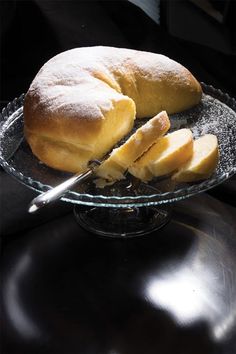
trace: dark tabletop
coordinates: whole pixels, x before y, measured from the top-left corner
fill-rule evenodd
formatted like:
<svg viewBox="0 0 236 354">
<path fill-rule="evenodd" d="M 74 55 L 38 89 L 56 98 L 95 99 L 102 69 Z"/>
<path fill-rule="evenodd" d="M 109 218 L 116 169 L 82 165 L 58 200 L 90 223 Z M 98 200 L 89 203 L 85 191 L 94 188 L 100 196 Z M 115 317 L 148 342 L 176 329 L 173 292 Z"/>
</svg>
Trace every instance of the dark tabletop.
<svg viewBox="0 0 236 354">
<path fill-rule="evenodd" d="M 208 194 L 203 194 L 175 204 L 171 222 L 163 228 L 146 236 L 130 239 L 112 240 L 96 236 L 85 231 L 76 223 L 71 206 L 60 203 L 34 216 L 26 214 L 27 205 L 35 193 L 29 190 L 1 172 L 3 187 L 1 194 L 4 209 L 1 269 L 2 269 L 2 316 L 3 321 L 2 346 L 4 354 L 26 353 L 125 353 L 130 354 L 159 353 L 213 353 L 236 354 L 236 209 L 228 203 L 223 202 Z M 225 184 L 226 188 L 236 184 L 233 180 Z M 224 194 L 222 185 L 216 192 Z"/>
<path fill-rule="evenodd" d="M 6 354 L 210 354 L 236 354 L 236 181 L 235 177 L 208 192 L 174 204 L 171 221 L 163 228 L 145 236 L 129 239 L 111 239 L 99 237 L 82 229 L 75 220 L 72 205 L 60 202 L 33 215 L 27 214 L 27 207 L 36 193 L 0 170 L 1 289 L 0 293 L 1 317 L 1 353 Z M 232 84 L 232 58 L 222 52 L 174 38 L 167 33 L 168 23 L 161 27 L 139 9 L 126 2 L 98 2 L 74 2 L 70 8 L 71 18 L 64 2 L 13 2 L 4 2 L 6 7 L 15 11 L 12 16 L 8 14 L 3 45 L 5 55 L 3 59 L 4 69 L 1 107 L 10 100 L 25 91 L 37 70 L 49 57 L 60 51 L 74 46 L 100 44 L 121 46 L 154 51 L 166 54 L 188 66 L 201 80 L 234 94 L 235 88 Z M 17 48 L 19 71 L 14 64 L 9 39 L 16 38 L 18 32 L 22 41 L 14 41 Z M 80 19 L 77 36 L 72 36 L 76 15 Z M 26 24 L 30 24 L 33 39 L 28 47 L 29 28 Z M 220 71 L 217 62 L 225 64 L 225 72 Z M 43 24 L 40 31 L 35 29 L 39 23 Z"/>
</svg>

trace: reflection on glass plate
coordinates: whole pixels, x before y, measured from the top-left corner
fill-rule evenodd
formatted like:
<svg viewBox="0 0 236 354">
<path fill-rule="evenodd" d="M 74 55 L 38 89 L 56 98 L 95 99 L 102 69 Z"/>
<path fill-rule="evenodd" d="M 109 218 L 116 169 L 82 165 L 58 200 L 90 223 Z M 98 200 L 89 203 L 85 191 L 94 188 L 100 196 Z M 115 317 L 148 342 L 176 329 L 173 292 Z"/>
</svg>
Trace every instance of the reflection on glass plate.
<svg viewBox="0 0 236 354">
<path fill-rule="evenodd" d="M 93 206 L 126 207 L 133 206 L 137 207 L 162 204 L 183 199 L 209 189 L 231 177 L 236 171 L 236 101 L 232 98 L 211 86 L 202 84 L 204 94 L 201 103 L 195 107 L 182 113 L 171 115 L 171 131 L 186 127 L 192 130 L 194 137 L 198 137 L 209 132 L 218 136 L 220 151 L 220 160 L 215 174 L 209 179 L 200 183 L 184 184 L 176 184 L 169 178 L 155 179 L 147 184 L 140 181 L 129 175 L 125 180 L 116 183 L 112 186 L 108 186 L 103 189 L 97 189 L 91 178 L 77 186 L 74 190 L 67 193 L 62 200 L 76 204 L 81 204 Z M 24 99 L 23 95 L 9 104 L 2 112 L 0 130 L 0 163 L 8 173 L 29 187 L 40 192 L 45 191 L 65 180 L 70 174 L 54 170 L 41 163 L 33 155 L 23 136 L 23 113 L 22 107 Z M 138 120 L 135 129 L 139 125 L 144 123 L 144 120 Z"/>
</svg>

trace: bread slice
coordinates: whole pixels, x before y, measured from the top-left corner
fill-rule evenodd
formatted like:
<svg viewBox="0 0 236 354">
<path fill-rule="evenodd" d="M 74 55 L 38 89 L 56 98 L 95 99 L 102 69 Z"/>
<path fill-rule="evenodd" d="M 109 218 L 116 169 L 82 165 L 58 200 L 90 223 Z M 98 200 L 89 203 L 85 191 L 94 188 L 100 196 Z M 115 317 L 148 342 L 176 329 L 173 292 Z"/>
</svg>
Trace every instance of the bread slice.
<svg viewBox="0 0 236 354">
<path fill-rule="evenodd" d="M 216 136 L 211 134 L 207 134 L 194 141 L 193 150 L 193 155 L 191 159 L 179 169 L 179 171 L 172 176 L 172 179 L 178 182 L 189 182 L 198 181 L 209 178 L 214 171 L 216 169 L 219 157 L 218 142 Z"/>
<path fill-rule="evenodd" d="M 101 164 L 96 171 L 96 175 L 109 181 L 114 181 L 119 180 L 124 178 L 124 173 L 132 163 L 136 160 L 155 143 L 157 139 L 164 135 L 168 130 L 170 126 L 170 122 L 167 113 L 164 111 L 162 111 L 138 129 L 136 131 L 126 142 L 119 147 L 113 150 L 111 154 L 108 159 Z"/>
<path fill-rule="evenodd" d="M 129 172 L 136 177 L 144 181 L 149 181 L 155 176 L 161 176 L 166 175 L 174 171 L 191 158 L 193 151 L 193 139 L 191 130 L 187 129 L 180 129 L 161 138 L 139 159 L 129 168 Z"/>
</svg>

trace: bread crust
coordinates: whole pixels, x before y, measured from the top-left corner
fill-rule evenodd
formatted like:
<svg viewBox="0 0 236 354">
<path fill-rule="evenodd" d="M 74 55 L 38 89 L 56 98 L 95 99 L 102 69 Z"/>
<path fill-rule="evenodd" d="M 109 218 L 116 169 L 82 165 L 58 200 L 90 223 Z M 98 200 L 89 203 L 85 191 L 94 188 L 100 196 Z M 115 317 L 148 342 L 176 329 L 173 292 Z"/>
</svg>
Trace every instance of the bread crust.
<svg viewBox="0 0 236 354">
<path fill-rule="evenodd" d="M 44 163 L 54 168 L 71 172 L 77 172 L 85 169 L 90 159 L 100 158 L 106 153 L 124 136 L 132 129 L 135 118 L 151 117 L 165 109 L 169 114 L 185 110 L 195 105 L 200 101 L 202 92 L 200 84 L 185 67 L 162 55 L 128 49 L 98 46 L 100 47 L 91 47 L 77 48 L 59 54 L 48 61 L 40 70 L 33 81 L 26 95 L 24 105 L 24 128 L 26 138 L 34 154 Z"/>
</svg>

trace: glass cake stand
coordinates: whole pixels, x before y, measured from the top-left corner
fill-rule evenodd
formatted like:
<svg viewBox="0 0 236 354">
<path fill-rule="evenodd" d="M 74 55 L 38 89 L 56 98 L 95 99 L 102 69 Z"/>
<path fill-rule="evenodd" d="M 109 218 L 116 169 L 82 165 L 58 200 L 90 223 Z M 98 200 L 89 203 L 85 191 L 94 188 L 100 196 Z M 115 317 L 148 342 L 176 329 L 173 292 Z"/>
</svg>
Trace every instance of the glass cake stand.
<svg viewBox="0 0 236 354">
<path fill-rule="evenodd" d="M 170 115 L 171 125 L 171 131 L 182 128 L 187 128 L 191 129 L 195 138 L 207 133 L 211 133 L 217 135 L 219 143 L 220 159 L 216 172 L 207 180 L 197 183 L 174 183 L 167 175 L 163 178 L 157 178 L 148 183 L 144 183 L 127 174 L 126 179 L 101 189 L 97 188 L 92 177 L 78 184 L 73 190 L 66 193 L 60 200 L 74 204 L 74 211 L 76 219 L 82 227 L 96 234 L 113 237 L 128 237 L 137 236 L 149 233 L 165 225 L 171 219 L 171 209 L 174 202 L 187 198 L 210 189 L 227 180 L 236 172 L 236 100 L 220 90 L 202 83 L 203 95 L 201 102 L 193 108 L 177 114 Z M 71 174 L 62 172 L 49 168 L 39 161 L 32 153 L 23 135 L 23 109 L 24 95 L 11 102 L 2 110 L 0 126 L 0 163 L 7 173 L 28 187 L 40 193 L 44 192 L 55 186 L 71 176 Z M 135 129 L 146 121 L 144 120 L 137 120 Z"/>
</svg>

